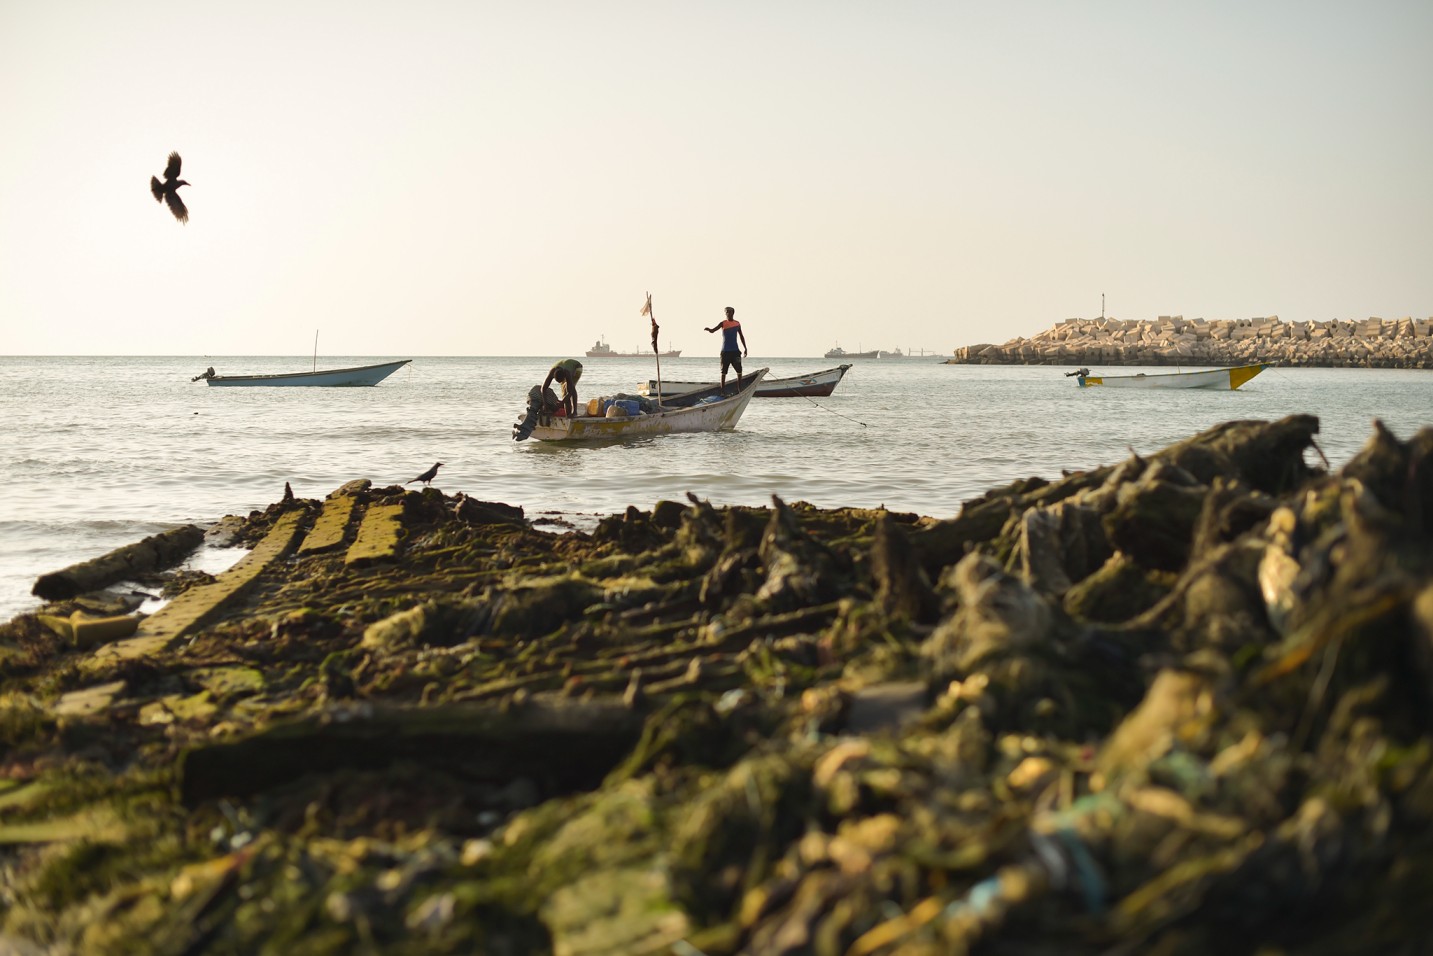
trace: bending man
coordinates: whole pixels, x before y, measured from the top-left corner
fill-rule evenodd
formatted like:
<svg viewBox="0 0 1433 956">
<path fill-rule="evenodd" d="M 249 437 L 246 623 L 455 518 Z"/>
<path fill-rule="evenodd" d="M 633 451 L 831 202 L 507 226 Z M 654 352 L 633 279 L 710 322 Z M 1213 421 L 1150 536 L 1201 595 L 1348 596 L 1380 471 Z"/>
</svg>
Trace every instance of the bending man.
<svg viewBox="0 0 1433 956">
<path fill-rule="evenodd" d="M 562 405 L 567 417 L 576 417 L 578 403 L 576 386 L 582 374 L 583 368 L 582 363 L 574 359 L 566 359 L 553 364 L 541 388 L 545 397 L 551 384 L 555 380 L 563 385 Z"/>
</svg>

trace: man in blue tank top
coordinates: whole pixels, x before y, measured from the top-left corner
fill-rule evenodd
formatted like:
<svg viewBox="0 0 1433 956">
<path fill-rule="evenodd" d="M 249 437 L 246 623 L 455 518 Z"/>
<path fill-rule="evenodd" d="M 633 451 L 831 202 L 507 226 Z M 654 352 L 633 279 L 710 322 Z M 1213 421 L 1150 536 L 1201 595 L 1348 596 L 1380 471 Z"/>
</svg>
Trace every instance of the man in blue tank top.
<svg viewBox="0 0 1433 956">
<path fill-rule="evenodd" d="M 742 357 L 748 350 L 740 324 L 734 317 L 734 308 L 729 306 L 725 308 L 726 320 L 704 330 L 711 333 L 721 330 L 723 334 L 723 341 L 721 355 L 721 392 L 725 394 L 725 384 L 728 368 L 734 368 L 738 383 L 742 375 Z M 736 346 L 740 339 L 741 350 Z"/>
</svg>

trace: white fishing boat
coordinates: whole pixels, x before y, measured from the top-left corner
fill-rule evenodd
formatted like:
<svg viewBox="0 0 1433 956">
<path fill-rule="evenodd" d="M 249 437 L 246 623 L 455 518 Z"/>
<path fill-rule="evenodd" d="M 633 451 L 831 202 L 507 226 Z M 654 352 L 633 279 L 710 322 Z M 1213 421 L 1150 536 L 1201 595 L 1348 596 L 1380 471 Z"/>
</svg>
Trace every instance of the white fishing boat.
<svg viewBox="0 0 1433 956">
<path fill-rule="evenodd" d="M 413 360 L 406 359 L 392 362 L 364 366 L 291 373 L 245 375 L 217 375 L 212 367 L 192 381 L 204 380 L 209 386 L 319 386 L 336 387 L 373 386 Z"/>
<path fill-rule="evenodd" d="M 1272 362 L 1250 365 L 1184 372 L 1150 374 L 1144 373 L 1122 376 L 1092 376 L 1088 368 L 1082 368 L 1074 372 L 1066 373 L 1066 377 L 1076 377 L 1080 387 L 1108 387 L 1150 389 L 1154 388 L 1169 389 L 1207 389 L 1230 390 L 1237 389 L 1268 367 L 1272 367 Z"/>
<path fill-rule="evenodd" d="M 531 437 L 544 441 L 573 441 L 632 438 L 666 434 L 725 431 L 734 429 L 768 370 L 764 368 L 747 374 L 728 386 L 726 395 L 720 394 L 720 385 L 699 388 L 661 400 L 643 399 L 650 411 L 641 410 L 638 402 L 616 401 L 601 415 L 580 415 L 571 417 L 541 414 L 535 404 L 541 400 L 540 394 L 531 394 L 526 415 L 513 426 L 513 438 L 519 441 Z"/>
<path fill-rule="evenodd" d="M 829 396 L 850 368 L 851 364 L 844 364 L 837 367 L 790 377 L 763 379 L 757 387 L 756 397 L 818 397 Z M 716 382 L 684 382 L 662 381 L 659 394 L 658 380 L 653 379 L 638 388 L 639 393 L 645 396 L 667 398 L 702 388 L 716 388 L 720 384 Z"/>
</svg>

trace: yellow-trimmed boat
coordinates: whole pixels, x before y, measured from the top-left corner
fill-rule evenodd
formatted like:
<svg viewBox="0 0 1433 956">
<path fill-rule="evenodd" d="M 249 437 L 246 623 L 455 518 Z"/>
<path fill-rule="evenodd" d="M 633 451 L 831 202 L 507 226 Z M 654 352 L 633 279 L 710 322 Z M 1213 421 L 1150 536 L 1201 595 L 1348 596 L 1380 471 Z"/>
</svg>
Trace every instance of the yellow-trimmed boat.
<svg viewBox="0 0 1433 956">
<path fill-rule="evenodd" d="M 571 418 L 540 413 L 537 403 L 541 400 L 540 394 L 530 394 L 526 415 L 513 425 L 513 438 L 519 442 L 529 437 L 544 441 L 568 441 L 620 439 L 679 433 L 727 431 L 734 429 L 768 370 L 764 367 L 741 377 L 723 392 L 720 384 L 703 387 L 658 401 L 644 400 L 652 410 L 622 414 L 610 409 L 604 416 L 579 415 Z"/>
<path fill-rule="evenodd" d="M 1153 374 L 1142 373 L 1126 376 L 1092 376 L 1086 367 L 1066 375 L 1076 377 L 1080 387 L 1156 388 L 1235 390 L 1239 388 L 1274 363 L 1263 363 L 1234 367 L 1219 368 L 1199 371 Z"/>
</svg>

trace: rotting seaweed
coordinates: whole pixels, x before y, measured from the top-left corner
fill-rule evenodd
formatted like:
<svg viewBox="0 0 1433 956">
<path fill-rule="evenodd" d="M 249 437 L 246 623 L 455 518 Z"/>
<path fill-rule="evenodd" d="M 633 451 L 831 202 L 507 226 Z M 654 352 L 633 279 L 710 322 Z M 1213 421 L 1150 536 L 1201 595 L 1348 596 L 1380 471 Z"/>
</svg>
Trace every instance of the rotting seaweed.
<svg viewBox="0 0 1433 956">
<path fill-rule="evenodd" d="M 1223 423 L 1157 453 L 1055 478 L 1013 481 L 941 519 L 773 500 L 770 508 L 717 507 L 695 496 L 603 518 L 592 532 L 546 533 L 512 506 L 352 481 L 324 502 L 289 499 L 221 526 L 231 540 L 268 549 L 242 583 L 177 574 L 167 584 L 189 617 L 143 620 L 105 594 L 78 594 L 0 627 L 0 937 L 55 951 L 188 953 L 231 952 L 892 953 L 1334 952 L 1415 950 L 1433 940 L 1424 900 L 1433 875 L 1433 428 L 1404 441 L 1377 423 L 1368 445 L 1336 474 L 1313 467 L 1315 418 Z M 75 637 L 90 618 L 129 620 Z"/>
</svg>

